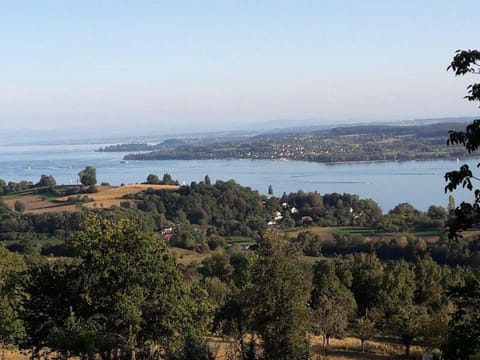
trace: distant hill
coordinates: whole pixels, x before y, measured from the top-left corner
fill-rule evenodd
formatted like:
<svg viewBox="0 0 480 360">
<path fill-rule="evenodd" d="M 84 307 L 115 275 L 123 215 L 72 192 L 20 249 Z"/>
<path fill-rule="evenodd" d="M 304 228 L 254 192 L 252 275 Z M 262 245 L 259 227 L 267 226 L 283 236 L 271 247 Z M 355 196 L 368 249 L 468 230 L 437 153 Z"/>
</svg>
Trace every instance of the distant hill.
<svg viewBox="0 0 480 360">
<path fill-rule="evenodd" d="M 464 148 L 452 146 L 447 147 L 446 142 L 449 130 L 462 130 L 468 122 L 445 122 L 446 119 L 440 122 L 423 125 L 413 122 L 408 125 L 391 125 L 387 124 L 375 125 L 368 124 L 340 127 L 318 130 L 282 132 L 269 132 L 239 139 L 223 138 L 186 139 L 182 141 L 170 141 L 171 147 L 158 149 L 147 153 L 128 154 L 125 159 L 129 160 L 169 160 L 176 159 L 180 160 L 203 159 L 284 159 L 323 162 L 342 162 L 365 161 L 431 159 L 459 158 L 468 156 Z"/>
</svg>

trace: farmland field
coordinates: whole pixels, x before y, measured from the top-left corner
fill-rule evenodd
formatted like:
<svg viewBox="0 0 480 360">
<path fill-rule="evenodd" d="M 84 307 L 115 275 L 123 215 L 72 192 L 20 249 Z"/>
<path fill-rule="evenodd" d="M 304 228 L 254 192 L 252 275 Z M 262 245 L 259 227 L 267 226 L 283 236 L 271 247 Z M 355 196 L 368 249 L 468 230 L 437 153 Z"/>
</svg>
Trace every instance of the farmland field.
<svg viewBox="0 0 480 360">
<path fill-rule="evenodd" d="M 173 185 L 130 184 L 128 185 L 115 187 L 111 186 L 97 186 L 98 192 L 86 194 L 78 194 L 73 197 L 78 199 L 87 197 L 89 202 L 83 202 L 80 207 L 74 203 L 72 203 L 72 196 L 53 196 L 49 193 L 44 195 L 36 193 L 34 189 L 20 192 L 2 197 L 5 202 L 11 209 L 15 209 L 15 203 L 20 200 L 25 206 L 25 212 L 30 213 L 39 213 L 69 211 L 80 211 L 83 206 L 88 208 L 97 207 L 108 208 L 112 206 L 119 206 L 122 201 L 125 201 L 124 196 L 135 194 L 146 189 L 163 190 L 176 190 L 179 186 Z M 65 187 L 58 187 L 60 191 L 66 190 Z"/>
</svg>

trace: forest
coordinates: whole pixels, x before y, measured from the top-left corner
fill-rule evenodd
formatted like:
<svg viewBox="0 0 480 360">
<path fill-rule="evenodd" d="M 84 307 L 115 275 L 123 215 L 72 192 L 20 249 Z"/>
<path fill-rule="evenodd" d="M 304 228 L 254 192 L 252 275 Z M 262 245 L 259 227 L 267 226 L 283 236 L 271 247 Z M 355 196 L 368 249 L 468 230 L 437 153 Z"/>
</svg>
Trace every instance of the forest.
<svg viewBox="0 0 480 360">
<path fill-rule="evenodd" d="M 475 228 L 463 239 L 452 243 L 442 229 L 452 218 L 445 208 L 433 206 L 423 213 L 409 204 L 400 204 L 385 215 L 374 201 L 349 194 L 290 193 L 280 196 L 264 195 L 231 181 L 211 183 L 209 178 L 170 190 L 148 189 L 125 196 L 119 207 L 89 209 L 82 206 L 95 190 L 92 185 L 75 188 L 85 198 L 76 211 L 35 213 L 16 206 L 27 189 L 52 197 L 56 193 L 74 192 L 71 187 L 57 186 L 54 178 L 44 175 L 37 184 L 0 181 L 4 199 L 18 198 L 13 209 L 2 202 L 0 209 L 0 296 L 0 340 L 2 344 L 24 350 L 33 357 L 45 356 L 103 358 L 213 359 L 221 353 L 233 359 L 302 359 L 329 354 L 331 339 L 353 337 L 361 341 L 359 352 L 372 350 L 370 342 L 380 338 L 397 345 L 406 356 L 423 352 L 448 354 L 450 347 L 465 336 L 465 310 L 472 309 L 468 316 L 476 315 L 477 287 L 471 286 L 479 281 L 480 247 Z M 151 173 L 146 182 L 175 182 L 166 173 L 162 179 Z M 186 251 L 197 256 L 190 260 Z"/>
</svg>

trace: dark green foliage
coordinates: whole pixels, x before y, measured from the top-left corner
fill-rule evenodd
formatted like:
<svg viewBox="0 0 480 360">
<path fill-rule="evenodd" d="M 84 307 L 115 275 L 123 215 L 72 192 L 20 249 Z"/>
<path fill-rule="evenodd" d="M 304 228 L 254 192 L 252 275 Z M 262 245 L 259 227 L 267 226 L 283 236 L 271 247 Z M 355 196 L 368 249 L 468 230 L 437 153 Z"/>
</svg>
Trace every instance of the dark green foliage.
<svg viewBox="0 0 480 360">
<path fill-rule="evenodd" d="M 189 250 L 193 250 L 199 252 L 207 252 L 208 250 L 207 240 L 205 234 L 201 229 L 197 229 L 187 223 L 182 225 L 178 227 L 170 240 L 171 245 Z"/>
<path fill-rule="evenodd" d="M 20 212 L 24 212 L 25 210 L 25 205 L 22 201 L 18 200 L 16 201 L 15 201 L 14 205 L 15 211 Z"/>
<path fill-rule="evenodd" d="M 309 322 L 309 312 L 307 306 L 310 293 L 310 281 L 301 261 L 299 250 L 275 233 L 270 232 L 262 239 L 258 253 L 258 258 L 252 269 L 252 279 L 253 291 L 251 299 L 251 303 L 256 305 L 252 309 L 253 327 L 262 339 L 264 356 L 265 359 L 279 360 L 308 359 L 309 355 L 307 337 L 307 333 Z"/>
<path fill-rule="evenodd" d="M 204 180 L 205 184 L 207 185 L 211 185 L 211 181 L 209 176 L 207 175 L 205 175 Z"/>
<path fill-rule="evenodd" d="M 95 167 L 91 166 L 86 166 L 85 169 L 81 170 L 78 174 L 79 178 L 81 184 L 85 186 L 94 186 L 97 182 L 96 175 L 96 171 Z"/>
<path fill-rule="evenodd" d="M 158 176 L 154 174 L 150 174 L 147 176 L 146 183 L 147 184 L 161 184 L 161 182 Z"/>
<path fill-rule="evenodd" d="M 411 265 L 411 264 L 402 261 L 387 265 L 384 269 L 381 288 L 378 294 L 379 301 L 377 305 L 382 308 L 385 313 L 386 318 L 389 319 L 403 309 L 413 303 L 415 290 L 415 274 Z"/>
<path fill-rule="evenodd" d="M 407 304 L 397 310 L 399 311 L 389 319 L 389 328 L 394 334 L 400 338 L 400 340 L 405 347 L 405 354 L 407 358 L 410 356 L 410 349 L 414 340 L 418 340 L 423 336 L 425 327 L 428 322 L 429 316 L 424 307 Z"/>
<path fill-rule="evenodd" d="M 41 175 L 41 177 L 39 181 L 35 186 L 38 187 L 53 187 L 56 185 L 56 181 L 54 177 L 50 175 Z"/>
<path fill-rule="evenodd" d="M 208 344 L 204 339 L 194 336 L 190 334 L 187 334 L 179 349 L 173 349 L 168 351 L 166 355 L 166 360 L 214 360 L 215 358 L 208 348 Z"/>
<path fill-rule="evenodd" d="M 467 202 L 463 202 L 456 208 L 452 212 L 453 218 L 448 224 L 447 228 L 450 238 L 457 239 L 460 232 L 480 222 L 480 190 L 474 188 L 472 181 L 477 180 L 469 166 L 465 164 L 458 170 L 447 172 L 445 176 L 446 185 L 445 192 L 451 192 L 460 186 L 473 192 L 474 197 L 471 203 Z M 453 71 L 456 76 L 462 76 L 468 74 L 480 74 L 480 56 L 478 50 L 458 50 L 451 63 L 447 69 Z M 477 151 L 480 145 L 480 119 L 477 119 L 467 126 L 465 131 L 449 131 L 448 145 L 454 145 L 458 144 L 465 147 L 469 154 Z M 471 101 L 480 101 L 480 83 L 475 83 L 467 86 L 467 96 L 464 97 Z"/>
<path fill-rule="evenodd" d="M 210 225 L 215 227 L 219 235 L 225 236 L 238 235 L 257 237 L 265 228 L 270 214 L 263 208 L 261 195 L 248 188 L 241 187 L 232 180 L 227 182 L 218 181 L 213 185 L 209 185 L 205 182 L 193 183 L 189 186 L 182 186 L 178 192 L 164 191 L 149 191 L 139 194 L 135 197 L 140 200 L 139 209 L 153 213 L 163 214 L 168 221 L 184 224 L 188 222 L 195 225 Z M 180 241 L 185 242 L 186 238 Z M 186 248 L 191 248 L 193 245 Z"/>
<path fill-rule="evenodd" d="M 23 180 L 17 183 L 11 181 L 7 184 L 4 180 L 0 179 L 0 194 L 4 194 L 15 193 L 19 192 L 26 191 L 33 188 L 34 186 L 32 182 Z"/>
<path fill-rule="evenodd" d="M 349 288 L 347 288 L 341 279 L 336 274 L 334 261 L 327 260 L 317 262 L 313 268 L 312 292 L 310 302 L 313 312 L 312 326 L 315 333 L 323 336 L 324 342 L 324 346 L 329 343 L 329 337 L 343 337 L 345 335 L 349 320 L 355 313 L 357 306 L 353 295 Z"/>
<path fill-rule="evenodd" d="M 195 309 L 173 257 L 162 240 L 151 233 L 144 232 L 139 225 L 141 221 L 114 218 L 104 219 L 90 214 L 81 229 L 67 242 L 74 255 L 81 261 L 57 262 L 47 262 L 31 268 L 25 289 L 29 295 L 25 300 L 26 308 L 23 318 L 25 322 L 28 336 L 25 346 L 39 348 L 45 346 L 63 353 L 74 353 L 80 356 L 106 352 L 119 348 L 129 354 L 145 351 L 146 344 L 153 342 L 167 350 L 171 343 L 181 342 L 177 335 L 190 332 L 194 321 L 193 313 Z"/>
<path fill-rule="evenodd" d="M 202 275 L 206 277 L 215 277 L 221 280 L 225 281 L 229 279 L 233 273 L 234 269 L 230 262 L 229 256 L 223 250 L 219 249 L 212 254 L 203 261 L 199 270 Z"/>
<path fill-rule="evenodd" d="M 480 354 L 480 279 L 478 275 L 469 272 L 466 275 L 464 284 L 452 288 L 451 294 L 456 306 L 456 310 L 449 324 L 450 332 L 444 347 L 445 358 L 449 360 L 457 359 L 460 360 L 467 360 L 478 359 L 478 354 Z"/>
<path fill-rule="evenodd" d="M 296 239 L 294 239 L 294 243 L 298 243 L 301 247 L 304 255 L 317 257 L 321 255 L 322 246 L 322 242 L 320 236 L 309 231 L 299 233 Z"/>
<path fill-rule="evenodd" d="M 438 309 L 447 302 L 444 289 L 445 286 L 446 288 L 444 271 L 442 269 L 437 263 L 435 263 L 431 257 L 427 256 L 416 263 L 414 268 L 415 274 L 416 285 L 414 301 L 418 304 L 425 304 L 430 308 L 434 310 Z"/>
<path fill-rule="evenodd" d="M 167 173 L 166 172 L 163 176 L 162 181 L 161 183 L 165 185 L 178 185 L 178 181 L 172 179 L 171 175 Z"/>
<path fill-rule="evenodd" d="M 352 288 L 351 288 L 358 306 L 358 312 L 361 314 L 365 314 L 366 310 L 377 306 L 382 301 L 379 297 L 379 293 L 382 288 L 383 267 L 379 260 L 375 255 L 369 254 L 359 254 L 348 260 L 351 261 L 352 283 Z"/>
<path fill-rule="evenodd" d="M 444 226 L 447 216 L 445 209 L 443 207 L 435 206 L 431 206 L 426 213 L 420 211 L 416 209 L 410 204 L 406 203 L 403 203 L 398 205 L 382 218 L 377 225 L 381 229 L 391 232 L 409 232 L 433 229 L 437 229 Z"/>
<path fill-rule="evenodd" d="M 355 319 L 351 330 L 355 336 L 359 338 L 361 342 L 362 352 L 365 352 L 365 342 L 375 336 L 377 332 L 376 326 L 376 322 L 377 318 L 368 314 L 373 312 L 371 311 L 365 314 L 365 315 Z"/>
<path fill-rule="evenodd" d="M 23 321 L 20 319 L 21 299 L 23 292 L 21 285 L 23 274 L 26 269 L 25 263 L 20 256 L 9 253 L 4 247 L 0 245 L 0 344 L 6 344 L 10 345 L 17 344 L 24 338 L 25 332 Z"/>
</svg>

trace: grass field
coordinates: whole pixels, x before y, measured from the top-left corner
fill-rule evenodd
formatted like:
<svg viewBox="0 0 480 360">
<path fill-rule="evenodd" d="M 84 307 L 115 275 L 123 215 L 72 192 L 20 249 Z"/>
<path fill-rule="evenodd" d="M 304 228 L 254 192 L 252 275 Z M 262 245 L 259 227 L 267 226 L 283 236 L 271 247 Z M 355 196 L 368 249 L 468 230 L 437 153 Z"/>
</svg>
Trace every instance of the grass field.
<svg viewBox="0 0 480 360">
<path fill-rule="evenodd" d="M 285 233 L 290 237 L 297 237 L 299 233 L 309 231 L 319 236 L 325 242 L 333 240 L 333 233 L 341 233 L 360 236 L 364 238 L 368 241 L 372 241 L 374 242 L 383 239 L 383 241 L 389 241 L 395 238 L 401 238 L 410 235 L 423 239 L 430 243 L 436 242 L 440 237 L 441 229 L 432 229 L 407 233 L 385 233 L 377 231 L 371 228 L 346 226 L 340 227 L 325 227 L 314 226 L 288 231 Z M 463 233 L 466 238 L 478 235 L 479 231 L 468 231 Z"/>
<path fill-rule="evenodd" d="M 331 234 L 334 232 L 341 233 L 347 233 L 352 235 L 356 234 L 358 235 L 367 236 L 375 234 L 375 230 L 370 228 L 360 227 L 345 226 L 341 227 L 327 227 L 313 226 L 311 227 L 307 227 L 286 232 L 288 236 L 296 237 L 299 233 L 307 231 L 320 235 Z"/>
<path fill-rule="evenodd" d="M 237 245 L 243 245 L 255 243 L 255 240 L 249 237 L 241 236 L 229 236 L 225 237 L 226 244 Z"/>
<path fill-rule="evenodd" d="M 198 253 L 194 251 L 189 250 L 176 247 L 170 247 L 170 251 L 175 254 L 177 258 L 177 262 L 182 264 L 185 265 L 191 264 L 193 262 L 201 263 L 206 257 L 210 255 L 209 253 Z"/>
<path fill-rule="evenodd" d="M 124 196 L 131 195 L 150 188 L 156 190 L 177 190 L 179 186 L 173 185 L 132 184 L 118 187 L 108 186 L 97 186 L 98 192 L 90 194 L 81 194 L 80 197 L 87 196 L 90 201 L 83 203 L 79 206 L 71 202 L 70 196 L 55 196 L 51 193 L 40 194 L 36 194 L 34 189 L 29 190 L 3 196 L 2 198 L 9 207 L 14 210 L 15 201 L 21 201 L 25 206 L 25 212 L 30 213 L 61 212 L 59 211 L 80 211 L 82 207 L 91 208 L 97 207 L 108 208 L 115 206 L 119 206 L 122 201 L 125 201 Z M 58 187 L 61 192 L 62 187 Z"/>
</svg>

